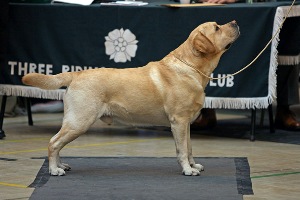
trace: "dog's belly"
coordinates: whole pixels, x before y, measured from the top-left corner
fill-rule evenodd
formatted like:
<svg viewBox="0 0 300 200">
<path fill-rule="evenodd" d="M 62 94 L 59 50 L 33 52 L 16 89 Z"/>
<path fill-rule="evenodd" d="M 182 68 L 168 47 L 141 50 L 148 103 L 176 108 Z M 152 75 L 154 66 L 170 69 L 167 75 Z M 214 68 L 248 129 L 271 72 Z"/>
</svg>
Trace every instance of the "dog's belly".
<svg viewBox="0 0 300 200">
<path fill-rule="evenodd" d="M 163 110 L 163 109 L 158 108 L 154 109 L 148 108 L 143 107 L 143 109 L 141 109 L 137 107 L 132 108 L 128 107 L 125 107 L 118 104 L 110 104 L 107 108 L 105 115 L 101 116 L 100 119 L 106 123 L 111 124 L 115 123 L 119 123 L 128 125 L 133 126 L 170 126 L 170 123 L 167 116 Z"/>
<path fill-rule="evenodd" d="M 112 118 L 113 123 L 118 123 L 131 126 L 139 126 L 143 127 L 154 126 L 163 126 L 170 127 L 170 124 L 168 120 L 143 120 L 142 118 L 136 119 L 126 119 L 117 117 L 113 117 L 115 118 Z"/>
<path fill-rule="evenodd" d="M 130 116 L 123 117 L 115 116 L 102 116 L 100 119 L 104 122 L 108 124 L 120 124 L 132 126 L 164 126 L 169 127 L 170 125 L 169 121 L 165 118 L 158 118 L 156 115 L 156 117 L 152 119 L 140 117 L 139 118 Z M 160 120 L 157 120 L 158 119 Z"/>
</svg>

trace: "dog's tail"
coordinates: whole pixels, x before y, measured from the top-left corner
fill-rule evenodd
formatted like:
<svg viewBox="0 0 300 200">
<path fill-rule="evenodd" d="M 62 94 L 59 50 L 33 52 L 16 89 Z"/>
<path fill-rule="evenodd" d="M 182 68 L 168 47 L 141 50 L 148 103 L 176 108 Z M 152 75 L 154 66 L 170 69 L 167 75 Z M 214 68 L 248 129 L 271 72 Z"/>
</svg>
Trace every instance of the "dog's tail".
<svg viewBox="0 0 300 200">
<path fill-rule="evenodd" d="M 31 73 L 26 75 L 22 77 L 22 82 L 27 85 L 38 87 L 42 89 L 51 90 L 58 89 L 61 87 L 70 85 L 75 75 L 76 76 L 77 76 L 77 72 L 64 72 L 66 73 L 62 73 L 55 75 L 47 75 L 36 73 Z"/>
</svg>

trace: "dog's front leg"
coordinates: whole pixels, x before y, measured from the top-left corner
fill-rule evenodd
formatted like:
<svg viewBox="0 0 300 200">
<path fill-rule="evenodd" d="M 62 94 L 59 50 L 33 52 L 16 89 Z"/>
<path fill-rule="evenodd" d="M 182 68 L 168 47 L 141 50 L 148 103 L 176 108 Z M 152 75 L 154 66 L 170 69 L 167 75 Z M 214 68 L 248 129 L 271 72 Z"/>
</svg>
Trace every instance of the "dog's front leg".
<svg viewBox="0 0 300 200">
<path fill-rule="evenodd" d="M 188 137 L 187 141 L 188 145 L 188 157 L 189 163 L 191 167 L 196 169 L 200 171 L 204 171 L 204 169 L 203 165 L 199 164 L 196 164 L 193 157 L 192 152 L 192 146 L 190 136 L 190 124 L 188 127 L 187 137 Z"/>
<path fill-rule="evenodd" d="M 200 171 L 196 168 L 192 168 L 189 162 L 189 156 L 188 143 L 189 135 L 188 137 L 189 131 L 189 122 L 183 121 L 185 120 L 175 119 L 171 124 L 172 131 L 175 142 L 176 148 L 177 157 L 178 161 L 182 168 L 182 172 L 184 175 L 191 176 L 195 176 L 200 175 Z"/>
</svg>

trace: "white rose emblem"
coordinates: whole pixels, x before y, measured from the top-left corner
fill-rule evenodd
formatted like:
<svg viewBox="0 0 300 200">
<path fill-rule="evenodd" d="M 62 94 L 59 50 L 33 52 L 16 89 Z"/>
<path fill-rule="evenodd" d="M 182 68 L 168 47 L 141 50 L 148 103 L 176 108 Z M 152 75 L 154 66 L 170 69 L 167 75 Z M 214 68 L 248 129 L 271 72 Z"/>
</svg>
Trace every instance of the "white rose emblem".
<svg viewBox="0 0 300 200">
<path fill-rule="evenodd" d="M 113 58 L 116 63 L 120 62 L 124 63 L 131 60 L 132 57 L 135 57 L 136 53 L 138 40 L 136 40 L 136 36 L 128 29 L 124 31 L 122 27 L 120 30 L 116 29 L 108 33 L 108 36 L 105 37 L 106 42 L 105 40 L 106 54 L 111 56 L 110 57 L 110 61 Z"/>
</svg>

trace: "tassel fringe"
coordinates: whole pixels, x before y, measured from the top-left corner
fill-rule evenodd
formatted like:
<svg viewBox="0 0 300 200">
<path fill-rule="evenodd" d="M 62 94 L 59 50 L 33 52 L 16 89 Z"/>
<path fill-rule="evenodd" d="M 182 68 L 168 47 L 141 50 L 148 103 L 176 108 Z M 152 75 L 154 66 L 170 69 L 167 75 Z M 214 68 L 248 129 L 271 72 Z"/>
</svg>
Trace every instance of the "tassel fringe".
<svg viewBox="0 0 300 200">
<path fill-rule="evenodd" d="M 63 98 L 65 93 L 65 89 L 51 90 L 45 90 L 33 87 L 26 86 L 12 85 L 1 85 L 0 88 L 0 95 L 13 96 L 18 96 L 27 97 L 38 98 L 47 99 L 62 100 Z"/>
<path fill-rule="evenodd" d="M 278 58 L 278 64 L 281 65 L 296 65 L 300 63 L 300 54 L 298 55 L 285 56 L 279 55 Z M 281 7 L 277 8 L 277 10 L 276 17 L 278 12 L 278 17 L 282 18 L 283 21 L 284 16 L 288 13 L 289 7 L 290 6 L 283 6 L 285 7 Z M 289 17 L 299 17 L 300 15 L 300 5 L 294 5 L 289 14 Z"/>
</svg>

